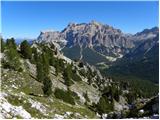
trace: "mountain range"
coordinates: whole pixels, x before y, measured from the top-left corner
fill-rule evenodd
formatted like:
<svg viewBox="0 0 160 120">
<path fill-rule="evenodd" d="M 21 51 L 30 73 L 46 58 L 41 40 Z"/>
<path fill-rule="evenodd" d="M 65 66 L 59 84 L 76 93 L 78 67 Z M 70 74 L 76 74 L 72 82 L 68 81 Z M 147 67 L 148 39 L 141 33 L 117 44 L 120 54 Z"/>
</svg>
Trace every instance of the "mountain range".
<svg viewBox="0 0 160 120">
<path fill-rule="evenodd" d="M 158 53 L 159 29 L 158 27 L 154 27 L 150 29 L 145 29 L 142 31 L 135 34 L 127 34 L 123 33 L 120 29 L 117 29 L 111 26 L 94 21 L 87 23 L 79 23 L 81 24 L 72 23 L 68 24 L 68 26 L 61 31 L 47 31 L 41 32 L 36 41 L 43 42 L 48 42 L 52 43 L 53 42 L 57 44 L 58 48 L 62 51 L 64 55 L 74 60 L 80 60 L 88 63 L 95 66 L 100 69 L 106 72 L 111 74 L 116 73 L 132 74 L 138 76 L 138 77 L 143 76 L 140 78 L 147 79 L 153 81 L 157 83 L 158 81 Z M 134 63 L 140 63 L 135 68 Z M 135 71 L 135 69 L 142 70 L 140 71 Z M 151 74 L 144 75 L 146 72 Z M 153 74 L 149 72 L 152 70 Z M 143 62 L 144 66 L 141 66 Z M 116 66 L 121 66 L 120 68 Z M 138 75 L 142 73 L 142 75 Z"/>
</svg>

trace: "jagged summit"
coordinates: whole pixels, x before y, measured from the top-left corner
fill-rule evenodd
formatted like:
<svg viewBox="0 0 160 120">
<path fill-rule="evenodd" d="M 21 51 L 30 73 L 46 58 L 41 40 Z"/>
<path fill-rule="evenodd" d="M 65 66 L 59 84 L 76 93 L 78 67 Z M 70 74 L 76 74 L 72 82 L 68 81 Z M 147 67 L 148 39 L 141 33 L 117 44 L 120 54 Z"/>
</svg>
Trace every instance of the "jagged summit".
<svg viewBox="0 0 160 120">
<path fill-rule="evenodd" d="M 157 36 L 158 33 L 159 35 L 159 28 L 158 27 L 154 27 L 150 29 L 145 29 L 140 32 L 138 32 L 134 35 L 132 37 L 131 35 L 129 39 L 134 41 L 134 42 L 147 40 L 148 39 L 152 39 Z"/>
<path fill-rule="evenodd" d="M 46 33 L 51 32 L 55 32 L 55 30 L 51 29 L 46 29 L 48 30 L 43 30 L 39 32 L 42 33 Z"/>
<path fill-rule="evenodd" d="M 114 28 L 108 25 L 105 25 L 99 22 L 92 20 L 94 21 L 92 21 L 88 23 L 78 23 L 80 24 L 74 23 L 70 23 L 65 29 L 60 32 L 49 32 L 42 34 L 39 35 L 38 40 L 39 41 L 52 42 L 56 40 L 59 41 L 63 40 L 62 39 L 67 41 L 67 47 L 80 46 L 88 47 L 93 49 L 98 52 L 102 54 L 109 55 L 109 56 L 113 54 L 116 56 L 119 56 L 119 54 L 123 54 L 127 52 L 125 49 L 128 49 L 133 47 L 134 46 L 132 42 L 125 37 L 125 33 L 124 35 L 121 30 Z"/>
<path fill-rule="evenodd" d="M 136 35 L 149 34 L 149 33 L 156 34 L 159 32 L 159 28 L 158 27 L 154 27 L 150 29 L 144 29 L 143 31 L 136 33 Z"/>
<path fill-rule="evenodd" d="M 137 47 L 137 45 L 138 45 L 145 40 L 150 39 L 152 39 L 157 36 L 158 30 L 157 26 L 151 29 L 146 29 L 134 35 L 130 34 L 126 34 L 124 33 L 119 29 L 117 29 L 111 26 L 103 24 L 94 20 L 93 20 L 88 23 L 75 23 L 73 22 L 68 24 L 68 26 L 63 30 L 59 32 L 58 31 L 42 33 L 39 35 L 38 40 L 39 42 L 43 41 L 44 42 L 51 42 L 51 43 L 55 42 L 59 44 L 60 43 L 61 44 L 59 48 L 63 51 L 65 55 L 73 59 L 82 59 L 86 58 L 88 63 L 93 63 L 87 60 L 92 56 L 88 57 L 89 51 L 95 54 L 95 56 L 103 58 L 100 60 L 101 61 L 97 60 L 98 64 L 99 62 L 103 62 L 107 60 L 112 62 L 122 57 L 133 49 Z M 85 48 L 90 48 L 88 49 L 83 49 Z"/>
</svg>

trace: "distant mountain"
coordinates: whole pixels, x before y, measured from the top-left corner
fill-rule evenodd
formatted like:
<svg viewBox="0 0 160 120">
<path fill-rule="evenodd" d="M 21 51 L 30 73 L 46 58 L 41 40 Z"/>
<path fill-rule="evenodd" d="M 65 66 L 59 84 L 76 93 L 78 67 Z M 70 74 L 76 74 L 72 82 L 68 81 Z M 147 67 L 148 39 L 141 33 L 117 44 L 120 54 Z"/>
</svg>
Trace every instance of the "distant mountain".
<svg viewBox="0 0 160 120">
<path fill-rule="evenodd" d="M 81 47 L 80 48 L 78 52 L 77 50 L 76 52 L 81 55 L 78 58 L 78 59 L 80 59 L 87 58 L 87 62 L 88 62 L 90 58 L 86 57 L 87 53 L 85 53 L 84 49 L 86 48 L 91 49 L 88 51 L 91 51 L 96 54 L 100 54 L 98 55 L 107 61 L 111 61 L 108 58 L 113 57 L 113 59 L 121 57 L 125 54 L 129 52 L 130 49 L 134 47 L 134 45 L 131 41 L 126 38 L 124 33 L 120 32 L 122 31 L 118 29 L 116 29 L 108 25 L 105 25 L 101 23 L 94 21 L 89 22 L 91 23 L 84 23 L 78 24 L 74 23 L 70 23 L 63 31 L 59 32 L 55 31 L 51 31 L 41 32 L 40 36 L 38 37 L 38 41 L 48 42 L 67 41 L 67 43 L 65 47 L 62 51 L 65 53 L 63 54 L 73 59 L 77 59 L 77 58 L 77 57 L 72 56 L 72 53 L 75 51 L 72 51 L 72 48 L 74 48 L 77 46 Z M 94 63 L 103 62 L 104 62 L 104 60 L 100 61 L 96 61 L 95 59 Z M 91 64 L 94 62 L 90 63 Z"/>
<path fill-rule="evenodd" d="M 101 69 L 105 69 L 109 73 L 113 74 L 114 73 L 122 73 L 125 75 L 129 75 L 131 74 L 141 78 L 146 79 L 153 81 L 157 83 L 158 81 L 158 72 L 157 68 L 158 62 L 158 53 L 157 51 L 159 47 L 158 44 L 158 37 L 159 29 L 158 27 L 154 27 L 150 29 L 146 29 L 133 35 L 124 33 L 120 30 L 112 27 L 95 21 L 91 21 L 90 23 L 80 23 L 82 24 L 71 23 L 63 30 L 61 32 L 55 31 L 45 31 L 40 34 L 38 38 L 38 42 L 45 42 L 56 43 L 59 47 L 65 56 L 69 57 L 73 60 L 78 59 L 76 60 L 81 60 L 97 67 Z"/>
<path fill-rule="evenodd" d="M 113 66 L 106 70 L 108 74 L 114 74 L 129 75 L 136 76 L 143 79 L 150 80 L 156 83 L 160 82 L 159 81 L 159 35 L 158 33 L 156 37 L 147 39 L 144 41 L 137 47 L 131 52 L 130 53 L 125 55 L 123 58 L 118 61 L 115 62 Z"/>
<path fill-rule="evenodd" d="M 124 35 L 121 31 L 122 30 L 116 29 L 108 25 L 106 25 L 99 23 L 95 21 L 91 21 L 90 23 L 86 23 L 78 24 L 72 23 L 67 26 L 62 32 L 64 35 L 64 36 L 68 42 L 68 46 L 73 46 L 78 44 L 81 46 L 89 47 L 90 48 L 94 48 L 96 51 L 95 47 L 96 48 L 100 46 L 102 46 L 109 50 L 104 52 L 103 50 L 103 48 L 101 52 L 100 50 L 97 52 L 103 53 L 103 51 L 107 56 L 110 52 L 114 52 L 110 50 L 113 49 L 114 49 L 115 52 L 123 53 L 123 49 L 126 48 L 132 48 L 133 46 L 131 42 L 126 39 Z"/>
<path fill-rule="evenodd" d="M 31 45 L 32 43 L 35 39 L 31 38 L 30 38 L 16 38 L 15 40 L 16 44 L 20 44 L 22 41 L 27 40 Z"/>
<path fill-rule="evenodd" d="M 139 32 L 134 35 L 129 35 L 128 38 L 129 40 L 133 41 L 136 46 L 137 46 L 138 43 L 138 45 L 144 41 L 150 39 L 154 39 L 152 38 L 156 37 L 159 32 L 159 28 L 158 27 L 154 27 L 150 29 L 144 29 L 143 31 Z"/>
<path fill-rule="evenodd" d="M 41 31 L 41 32 L 37 39 L 38 39 L 38 42 L 42 42 L 46 43 L 51 42 L 49 43 L 54 43 L 54 44 L 57 48 L 61 50 L 64 46 L 65 48 L 65 46 L 67 42 L 64 37 L 62 37 L 61 33 L 57 31 L 50 31 L 52 30 L 48 31 L 49 30 L 45 31 Z"/>
<path fill-rule="evenodd" d="M 141 58 L 139 59 L 144 58 L 145 58 L 150 51 L 155 50 L 157 49 L 152 49 L 156 46 L 158 46 L 159 42 L 159 34 L 157 34 L 154 38 L 150 38 L 145 40 L 146 41 L 141 42 L 141 44 L 136 47 L 134 47 L 136 48 L 132 50 L 134 51 L 131 51 L 128 55 L 127 53 L 125 57 L 129 58 L 130 59 L 136 59 Z"/>
<path fill-rule="evenodd" d="M 16 44 L 19 45 L 22 41 L 26 40 L 31 44 L 35 41 L 37 40 L 33 38 L 14 38 Z M 4 40 L 3 36 L 0 35 L 0 38 L 3 38 L 4 42 L 5 41 L 10 38 L 5 38 Z"/>
<path fill-rule="evenodd" d="M 134 36 L 138 37 L 137 38 L 136 40 L 139 40 L 137 39 L 142 40 L 152 38 L 157 36 L 155 35 L 157 35 L 159 31 L 158 27 L 154 27 L 150 29 L 145 29 L 141 32 L 136 33 Z"/>
</svg>

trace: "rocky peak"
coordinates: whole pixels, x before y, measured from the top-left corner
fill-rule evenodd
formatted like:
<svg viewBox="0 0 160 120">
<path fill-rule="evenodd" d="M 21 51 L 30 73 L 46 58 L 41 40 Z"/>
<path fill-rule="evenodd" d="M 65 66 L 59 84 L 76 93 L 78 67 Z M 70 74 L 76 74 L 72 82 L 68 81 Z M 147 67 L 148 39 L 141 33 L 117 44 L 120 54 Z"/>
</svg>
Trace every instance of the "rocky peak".
<svg viewBox="0 0 160 120">
<path fill-rule="evenodd" d="M 132 47 L 131 43 L 128 42 L 131 42 L 126 40 L 128 39 L 126 39 L 121 31 L 122 30 L 116 29 L 108 25 L 105 25 L 101 23 L 94 21 L 92 21 L 88 23 L 74 24 L 70 24 L 61 32 L 64 36 L 67 41 L 68 41 L 70 47 L 71 46 L 76 45 L 78 44 L 88 46 L 88 47 L 98 45 L 96 44 L 102 45 L 106 47 L 112 48 L 112 47 L 116 46 L 129 48 Z"/>
<path fill-rule="evenodd" d="M 63 48 L 66 44 L 67 42 L 64 37 L 63 37 L 59 31 L 45 31 L 41 32 L 37 39 L 38 41 L 37 42 L 51 43 L 55 45 L 59 50 Z"/>
<path fill-rule="evenodd" d="M 159 32 L 159 28 L 158 27 L 154 27 L 150 29 L 145 29 L 141 32 L 136 33 L 136 35 L 151 34 L 152 33 L 153 34 L 157 34 Z"/>
<path fill-rule="evenodd" d="M 92 20 L 89 24 L 94 25 L 96 25 L 99 26 L 103 24 L 94 20 Z"/>
<path fill-rule="evenodd" d="M 58 40 L 60 36 L 60 33 L 57 31 L 42 31 L 41 30 L 40 35 L 38 38 L 39 41 L 45 41 Z"/>
<path fill-rule="evenodd" d="M 76 23 L 72 22 L 71 22 L 67 25 L 69 26 L 67 27 L 76 25 Z"/>
<path fill-rule="evenodd" d="M 49 42 L 65 40 L 67 41 L 66 47 L 68 47 L 79 46 L 88 47 L 102 54 L 109 55 L 113 54 L 116 55 L 123 54 L 129 51 L 127 49 L 133 48 L 134 46 L 132 42 L 133 41 L 128 40 L 128 39 L 122 31 L 111 26 L 103 24 L 99 22 L 92 20 L 91 22 L 87 23 L 69 23 L 67 27 L 63 30 L 61 32 L 53 31 L 41 32 L 40 36 L 38 37 L 38 41 L 42 41 Z M 103 47 L 98 47 L 101 46 Z"/>
<path fill-rule="evenodd" d="M 40 36 L 38 37 L 38 41 L 53 42 L 57 42 L 64 43 L 65 40 L 65 44 L 62 44 L 62 47 L 58 47 L 61 49 L 64 47 L 68 47 L 70 48 L 74 46 L 80 46 L 87 47 L 93 49 L 98 52 L 104 55 L 112 56 L 116 56 L 120 54 L 123 55 L 129 52 L 131 50 L 130 49 L 134 48 L 138 45 L 139 45 L 141 41 L 148 39 L 154 38 L 157 34 L 158 33 L 158 29 L 159 28 L 155 27 L 151 29 L 146 29 L 141 32 L 137 33 L 138 34 L 132 35 L 125 34 L 119 29 L 117 29 L 111 26 L 103 24 L 99 22 L 92 20 L 91 22 L 87 23 L 69 23 L 67 27 L 63 30 L 61 32 L 55 31 L 49 31 L 41 32 Z"/>
<path fill-rule="evenodd" d="M 142 43 L 142 41 L 155 38 L 159 32 L 159 28 L 158 27 L 154 27 L 150 29 L 144 29 L 143 31 L 139 32 L 134 35 L 129 37 L 129 39 L 135 41 L 133 42 L 137 42 L 141 41 Z"/>
</svg>

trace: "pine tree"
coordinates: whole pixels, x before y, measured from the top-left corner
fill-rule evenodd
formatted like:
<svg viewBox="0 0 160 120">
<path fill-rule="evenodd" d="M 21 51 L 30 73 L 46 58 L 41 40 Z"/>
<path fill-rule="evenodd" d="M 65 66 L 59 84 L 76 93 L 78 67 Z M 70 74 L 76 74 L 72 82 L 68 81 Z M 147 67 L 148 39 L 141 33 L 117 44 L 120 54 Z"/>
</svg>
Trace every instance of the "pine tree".
<svg viewBox="0 0 160 120">
<path fill-rule="evenodd" d="M 72 72 L 71 65 L 70 66 L 69 63 L 64 71 L 64 75 L 65 83 L 68 87 L 69 86 L 74 82 L 71 80 Z"/>
<path fill-rule="evenodd" d="M 43 88 L 42 88 L 45 95 L 49 96 L 52 92 L 52 83 L 49 77 L 45 77 L 43 81 Z"/>
<path fill-rule="evenodd" d="M 99 101 L 96 107 L 97 107 L 97 109 L 100 114 L 105 113 L 107 113 L 113 110 L 113 103 L 110 103 L 107 98 L 108 97 L 102 96 Z"/>
<path fill-rule="evenodd" d="M 32 50 L 32 55 L 30 61 L 32 64 L 36 64 L 37 58 L 38 60 L 37 48 L 33 47 L 31 48 Z"/>
<path fill-rule="evenodd" d="M 85 95 L 83 95 L 87 102 L 90 102 L 90 99 L 89 99 L 87 91 L 85 91 L 87 92 L 83 94 Z"/>
<path fill-rule="evenodd" d="M 17 48 L 16 45 L 14 38 L 10 38 L 12 39 L 7 39 L 6 41 L 6 45 L 9 49 L 10 48 L 16 49 Z"/>
<path fill-rule="evenodd" d="M 3 54 L 5 47 L 5 41 L 4 43 L 3 38 L 1 38 L 1 44 L 0 42 L 1 46 L 1 51 Z"/>
<path fill-rule="evenodd" d="M 37 80 L 41 82 L 43 82 L 44 76 L 43 66 L 42 62 L 42 59 L 39 55 L 38 58 L 36 62 L 37 74 Z"/>
<path fill-rule="evenodd" d="M 16 48 L 16 45 L 14 39 L 13 38 L 11 39 L 7 39 L 6 46 L 6 51 L 5 52 L 6 56 L 6 60 L 2 63 L 5 68 L 9 68 L 17 71 L 22 71 L 20 60 L 20 58 Z"/>
<path fill-rule="evenodd" d="M 49 96 L 52 92 L 52 83 L 49 76 L 50 67 L 49 63 L 49 59 L 47 53 L 46 54 L 43 50 L 43 53 L 40 55 L 37 54 L 37 52 L 35 52 L 36 54 L 35 53 L 36 57 L 35 55 L 36 59 L 35 57 L 36 61 L 37 73 L 37 77 L 38 81 L 42 82 L 43 84 L 43 88 L 42 88 L 45 95 Z"/>
<path fill-rule="evenodd" d="M 60 67 L 59 62 L 57 59 L 55 62 L 55 71 L 57 76 L 60 71 Z"/>
<path fill-rule="evenodd" d="M 52 67 L 55 63 L 55 58 L 54 58 L 52 49 L 48 48 L 46 52 L 48 55 L 49 59 L 49 63 Z"/>
<path fill-rule="evenodd" d="M 27 40 L 25 40 L 21 43 L 20 48 L 21 53 L 25 59 L 31 59 L 32 55 L 32 50 Z"/>
<path fill-rule="evenodd" d="M 49 75 L 50 66 L 49 63 L 49 58 L 47 54 L 43 52 L 42 55 L 42 62 L 44 74 Z"/>
</svg>

